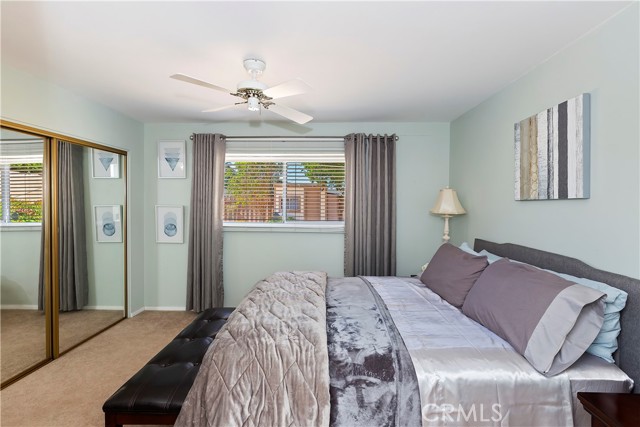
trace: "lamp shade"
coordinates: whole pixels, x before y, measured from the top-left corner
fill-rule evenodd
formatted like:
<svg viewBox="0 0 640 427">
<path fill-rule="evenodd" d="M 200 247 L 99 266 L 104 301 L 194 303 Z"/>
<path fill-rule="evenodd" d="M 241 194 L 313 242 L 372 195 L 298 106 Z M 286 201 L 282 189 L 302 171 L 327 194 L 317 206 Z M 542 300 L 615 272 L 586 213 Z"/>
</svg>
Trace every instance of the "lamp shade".
<svg viewBox="0 0 640 427">
<path fill-rule="evenodd" d="M 434 206 L 430 212 L 434 214 L 443 215 L 456 215 L 465 214 L 466 212 L 460 203 L 458 199 L 456 191 L 448 187 L 440 190 L 438 197 Z"/>
</svg>

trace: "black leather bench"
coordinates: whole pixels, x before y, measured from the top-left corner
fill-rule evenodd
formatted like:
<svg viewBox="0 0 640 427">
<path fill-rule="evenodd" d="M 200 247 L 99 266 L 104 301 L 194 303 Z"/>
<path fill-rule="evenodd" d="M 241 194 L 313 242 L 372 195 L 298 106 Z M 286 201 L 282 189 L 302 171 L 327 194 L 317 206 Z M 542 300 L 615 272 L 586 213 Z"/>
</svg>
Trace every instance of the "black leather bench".
<svg viewBox="0 0 640 427">
<path fill-rule="evenodd" d="M 128 424 L 149 424 L 174 425 L 184 400 L 194 381 L 205 353 L 216 335 L 234 309 L 230 308 L 213 308 L 202 312 L 164 348 L 107 400 L 103 406 L 106 427 L 113 427 Z"/>
</svg>

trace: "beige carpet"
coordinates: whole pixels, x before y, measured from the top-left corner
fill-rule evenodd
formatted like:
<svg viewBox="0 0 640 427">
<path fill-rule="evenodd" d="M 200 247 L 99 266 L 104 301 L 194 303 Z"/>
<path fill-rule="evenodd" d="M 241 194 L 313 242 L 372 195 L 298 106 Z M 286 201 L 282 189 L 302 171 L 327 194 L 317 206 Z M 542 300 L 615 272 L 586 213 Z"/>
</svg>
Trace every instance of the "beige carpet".
<svg viewBox="0 0 640 427">
<path fill-rule="evenodd" d="M 0 379 L 4 381 L 45 359 L 45 318 L 43 314 L 35 310 L 0 310 Z"/>
<path fill-rule="evenodd" d="M 0 333 L 1 337 L 0 358 L 0 379 L 4 381 L 45 359 L 45 321 L 43 313 L 36 310 L 0 310 Z M 123 312 L 118 310 L 83 310 L 78 311 L 59 313 L 59 326 L 60 352 L 67 350 L 90 336 L 123 318 Z"/>
<path fill-rule="evenodd" d="M 0 423 L 3 427 L 16 426 L 42 427 L 73 426 L 104 426 L 104 415 L 101 408 L 104 401 L 161 349 L 196 316 L 191 312 L 155 312 L 149 311 L 123 321 L 52 362 L 6 388 L 0 392 Z"/>
</svg>

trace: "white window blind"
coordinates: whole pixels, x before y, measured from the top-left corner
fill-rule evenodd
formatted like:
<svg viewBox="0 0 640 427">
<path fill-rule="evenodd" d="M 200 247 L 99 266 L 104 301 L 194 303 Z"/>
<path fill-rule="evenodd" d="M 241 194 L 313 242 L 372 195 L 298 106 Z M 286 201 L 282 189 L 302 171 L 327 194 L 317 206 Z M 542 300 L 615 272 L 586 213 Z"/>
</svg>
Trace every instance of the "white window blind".
<svg viewBox="0 0 640 427">
<path fill-rule="evenodd" d="M 276 224 L 290 223 L 340 223 L 344 221 L 344 144 L 340 141 L 228 141 L 225 166 L 225 185 L 224 218 L 225 222 Z"/>
</svg>

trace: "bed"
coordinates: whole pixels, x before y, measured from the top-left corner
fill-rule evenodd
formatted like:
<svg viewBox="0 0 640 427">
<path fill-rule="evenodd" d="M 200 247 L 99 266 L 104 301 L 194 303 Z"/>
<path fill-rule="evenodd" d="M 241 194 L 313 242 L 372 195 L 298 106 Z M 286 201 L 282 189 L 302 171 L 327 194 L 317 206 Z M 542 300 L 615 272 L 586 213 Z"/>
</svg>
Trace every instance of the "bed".
<svg viewBox="0 0 640 427">
<path fill-rule="evenodd" d="M 587 353 L 558 373 L 542 371 L 516 350 L 518 346 L 466 316 L 465 305 L 458 309 L 423 284 L 419 278 L 393 277 L 330 278 L 321 272 L 278 273 L 258 283 L 233 313 L 208 350 L 198 375 L 184 403 L 176 425 L 269 425 L 306 426 L 395 425 L 399 426 L 464 425 L 589 425 L 589 418 L 575 398 L 578 391 L 629 392 L 640 379 L 638 324 L 640 320 L 640 280 L 594 269 L 575 259 L 513 244 L 498 244 L 476 238 L 473 249 L 557 272 L 606 283 L 628 293 L 627 305 L 620 315 L 621 330 L 614 365 Z M 604 296 L 591 305 L 604 307 Z M 495 263 L 494 271 L 510 261 Z"/>
</svg>

